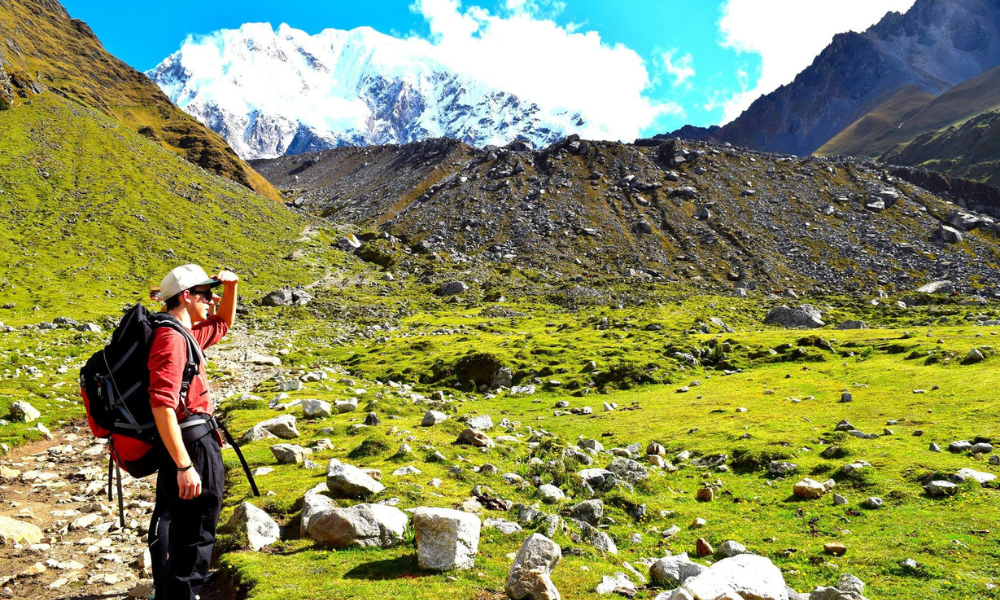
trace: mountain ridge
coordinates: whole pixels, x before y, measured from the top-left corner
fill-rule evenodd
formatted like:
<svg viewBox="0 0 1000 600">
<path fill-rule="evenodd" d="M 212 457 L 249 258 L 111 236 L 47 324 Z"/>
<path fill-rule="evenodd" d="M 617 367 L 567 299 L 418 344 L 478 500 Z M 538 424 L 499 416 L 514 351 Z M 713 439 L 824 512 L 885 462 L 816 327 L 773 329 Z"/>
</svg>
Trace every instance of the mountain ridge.
<svg viewBox="0 0 1000 600">
<path fill-rule="evenodd" d="M 744 280 L 774 289 L 786 287 L 856 289 L 889 286 L 900 290 L 927 277 L 967 279 L 973 270 L 984 283 L 1000 276 L 992 267 L 963 259 L 965 250 L 984 257 L 997 253 L 994 217 L 1000 217 L 1000 207 L 988 193 L 974 207 L 991 213 L 962 220 L 963 228 L 975 223 L 959 245 L 942 242 L 941 231 L 965 212 L 960 192 L 946 202 L 896 176 L 880 164 L 852 159 L 792 158 L 700 143 L 626 144 L 578 140 L 572 136 L 541 151 L 478 150 L 451 140 L 432 140 L 409 145 L 334 149 L 315 154 L 254 161 L 254 165 L 303 209 L 397 239 L 394 252 L 439 253 L 459 262 L 480 260 L 580 275 L 580 281 L 599 271 L 639 277 L 727 287 Z M 941 190 L 961 191 L 961 185 L 938 182 Z"/>
<path fill-rule="evenodd" d="M 224 140 L 175 107 L 148 78 L 107 52 L 86 22 L 72 18 L 62 5 L 54 0 L 11 0 L 0 4 L 0 27 L 5 33 L 6 45 L 0 52 L 0 109 L 7 108 L 45 90 L 62 95 L 103 112 L 192 163 L 231 179 L 273 200 L 280 200 L 280 194 L 232 151 Z"/>
<path fill-rule="evenodd" d="M 918 0 L 905 14 L 891 12 L 864 33 L 840 33 L 793 81 L 758 99 L 738 118 L 716 130 L 694 129 L 680 130 L 667 136 L 683 135 L 692 139 L 723 142 L 758 150 L 800 155 L 811 154 L 851 124 L 889 99 L 905 86 L 911 85 L 935 95 L 1000 64 L 1000 4 L 995 0 Z"/>
<path fill-rule="evenodd" d="M 227 139 L 239 155 L 250 159 L 269 158 L 348 145 L 372 145 L 410 142 L 433 137 L 450 137 L 478 146 L 524 140 L 535 146 L 545 146 L 586 123 L 584 115 L 567 111 L 548 111 L 529 101 L 489 85 L 468 74 L 451 71 L 426 52 L 422 54 L 406 42 L 365 27 L 344 31 L 330 28 L 312 36 L 283 24 L 274 30 L 269 24 L 251 23 L 215 33 L 212 62 L 202 59 L 184 46 L 147 73 L 176 104 Z M 272 79 L 267 86 L 256 86 L 252 74 L 266 69 Z"/>
</svg>

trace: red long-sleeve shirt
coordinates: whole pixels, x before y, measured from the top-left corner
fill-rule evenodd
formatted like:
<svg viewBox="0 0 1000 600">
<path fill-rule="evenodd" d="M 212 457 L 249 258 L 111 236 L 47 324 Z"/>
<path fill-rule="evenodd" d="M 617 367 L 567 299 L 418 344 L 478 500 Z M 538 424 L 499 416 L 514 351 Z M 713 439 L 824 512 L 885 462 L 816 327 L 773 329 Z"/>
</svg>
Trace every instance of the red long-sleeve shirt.
<svg viewBox="0 0 1000 600">
<path fill-rule="evenodd" d="M 182 334 L 168 327 L 158 327 L 154 332 L 148 359 L 150 378 L 149 394 L 151 407 L 168 407 L 175 410 L 179 420 L 186 416 L 180 405 L 180 391 L 184 368 L 187 363 L 188 356 L 185 338 Z M 191 382 L 185 404 L 188 412 L 212 415 L 214 409 L 205 369 L 205 360 L 199 363 L 199 373 Z M 219 316 L 213 315 L 195 325 L 190 330 L 193 337 L 203 350 L 218 342 L 228 331 L 229 327 Z"/>
</svg>

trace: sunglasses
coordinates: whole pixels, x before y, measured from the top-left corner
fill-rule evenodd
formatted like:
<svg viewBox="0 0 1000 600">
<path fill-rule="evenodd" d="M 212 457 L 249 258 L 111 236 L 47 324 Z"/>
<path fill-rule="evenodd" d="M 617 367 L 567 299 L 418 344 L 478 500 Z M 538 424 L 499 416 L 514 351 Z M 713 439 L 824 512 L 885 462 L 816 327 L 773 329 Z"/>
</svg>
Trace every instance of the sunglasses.
<svg viewBox="0 0 1000 600">
<path fill-rule="evenodd" d="M 201 296 L 206 304 L 210 304 L 213 299 L 213 293 L 211 289 L 205 290 L 188 290 L 192 296 Z"/>
</svg>

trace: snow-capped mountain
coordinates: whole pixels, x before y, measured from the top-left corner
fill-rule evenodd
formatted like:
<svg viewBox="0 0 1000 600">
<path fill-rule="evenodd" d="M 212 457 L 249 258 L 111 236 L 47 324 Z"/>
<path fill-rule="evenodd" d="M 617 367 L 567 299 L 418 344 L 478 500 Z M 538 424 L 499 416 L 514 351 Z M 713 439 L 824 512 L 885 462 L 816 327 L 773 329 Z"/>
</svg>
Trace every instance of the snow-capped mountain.
<svg viewBox="0 0 1000 600">
<path fill-rule="evenodd" d="M 429 43 L 394 38 L 364 27 L 348 31 L 329 29 L 312 36 L 283 24 L 276 30 L 264 22 L 189 40 L 177 51 L 147 73 L 175 104 L 224 137 L 243 159 L 270 158 L 349 145 L 407 143 L 444 135 L 477 146 L 506 144 L 516 139 L 528 140 L 537 147 L 547 145 L 586 125 L 583 115 L 560 109 L 549 110 L 485 83 L 468 74 L 451 71 L 431 56 Z"/>
</svg>

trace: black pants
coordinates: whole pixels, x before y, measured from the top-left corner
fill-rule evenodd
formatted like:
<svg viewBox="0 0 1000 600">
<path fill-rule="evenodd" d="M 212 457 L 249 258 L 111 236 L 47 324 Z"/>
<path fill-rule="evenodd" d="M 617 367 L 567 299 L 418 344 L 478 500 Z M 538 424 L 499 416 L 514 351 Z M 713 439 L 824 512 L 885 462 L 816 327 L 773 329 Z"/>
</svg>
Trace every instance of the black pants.
<svg viewBox="0 0 1000 600">
<path fill-rule="evenodd" d="M 186 445 L 194 467 L 202 479 L 202 494 L 192 500 L 180 500 L 176 476 L 176 467 L 169 458 L 159 471 L 157 478 L 155 505 L 151 519 L 148 540 L 150 550 L 156 600 L 194 600 L 205 581 L 211 561 L 222 500 L 224 474 L 220 447 L 210 434 Z"/>
</svg>

